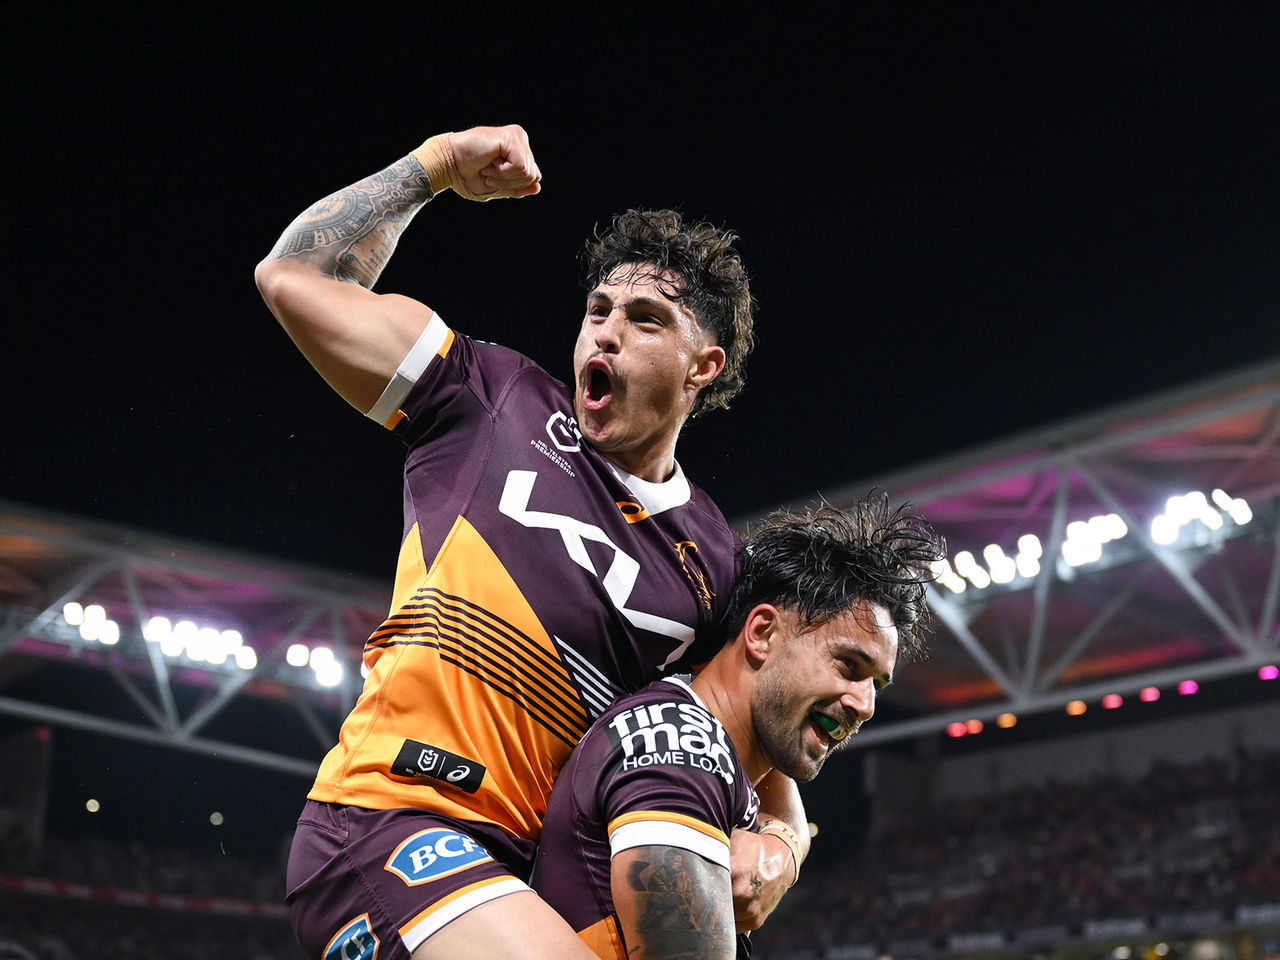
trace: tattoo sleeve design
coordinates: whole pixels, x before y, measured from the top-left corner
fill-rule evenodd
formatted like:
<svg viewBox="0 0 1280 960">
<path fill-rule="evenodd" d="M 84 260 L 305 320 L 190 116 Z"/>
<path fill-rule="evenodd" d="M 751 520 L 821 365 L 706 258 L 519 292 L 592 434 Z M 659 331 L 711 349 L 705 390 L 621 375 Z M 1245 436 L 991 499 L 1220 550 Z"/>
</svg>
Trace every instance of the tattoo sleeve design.
<svg viewBox="0 0 1280 960">
<path fill-rule="evenodd" d="M 632 863 L 627 879 L 638 909 L 636 923 L 641 943 L 632 945 L 632 955 L 649 960 L 676 960 L 680 958 L 733 957 L 736 949 L 731 901 L 726 870 L 694 854 L 674 847 L 646 847 L 642 858 Z"/>
<path fill-rule="evenodd" d="M 324 198 L 299 215 L 284 232 L 271 252 L 270 259 L 297 259 L 312 263 L 337 279 L 371 288 L 388 262 L 401 234 L 412 218 L 433 195 L 428 176 L 414 157 L 408 156 L 376 174 Z"/>
</svg>

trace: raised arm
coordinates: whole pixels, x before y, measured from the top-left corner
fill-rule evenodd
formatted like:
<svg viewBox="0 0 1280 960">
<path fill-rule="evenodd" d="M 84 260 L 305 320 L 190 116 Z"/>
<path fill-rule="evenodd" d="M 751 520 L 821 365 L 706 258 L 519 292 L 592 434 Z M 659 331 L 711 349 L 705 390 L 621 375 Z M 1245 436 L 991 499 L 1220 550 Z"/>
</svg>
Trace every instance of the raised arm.
<svg viewBox="0 0 1280 960">
<path fill-rule="evenodd" d="M 514 126 L 482 127 L 433 137 L 407 156 L 375 174 L 326 197 L 295 218 L 254 273 L 262 298 L 308 360 L 339 394 L 364 413 L 371 408 L 432 317 L 430 308 L 405 296 L 376 294 L 371 291 L 411 219 L 433 196 L 449 188 L 472 201 L 538 194 L 541 177 L 523 129 Z"/>
<path fill-rule="evenodd" d="M 630 958 L 649 960 L 695 957 L 711 960 L 732 960 L 736 949 L 730 875 L 723 867 L 685 849 L 653 844 L 619 851 L 612 859 L 611 884 L 614 906 Z"/>
<path fill-rule="evenodd" d="M 759 821 L 761 833 L 734 829 L 731 839 L 732 888 L 737 930 L 747 931 L 759 928 L 797 878 L 800 865 L 808 852 L 810 843 L 807 819 L 796 782 L 776 770 L 771 770 L 755 785 L 760 801 Z"/>
</svg>

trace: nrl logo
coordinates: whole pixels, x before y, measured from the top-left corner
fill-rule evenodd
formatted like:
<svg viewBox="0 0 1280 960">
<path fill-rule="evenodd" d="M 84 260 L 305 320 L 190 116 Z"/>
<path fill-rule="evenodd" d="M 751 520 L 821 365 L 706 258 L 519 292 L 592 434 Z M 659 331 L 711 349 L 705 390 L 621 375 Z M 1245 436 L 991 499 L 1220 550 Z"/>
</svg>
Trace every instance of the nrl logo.
<svg viewBox="0 0 1280 960">
<path fill-rule="evenodd" d="M 549 418 L 546 425 L 546 431 L 554 446 L 562 452 L 579 452 L 581 448 L 581 435 L 577 425 L 576 419 L 558 411 Z"/>
</svg>

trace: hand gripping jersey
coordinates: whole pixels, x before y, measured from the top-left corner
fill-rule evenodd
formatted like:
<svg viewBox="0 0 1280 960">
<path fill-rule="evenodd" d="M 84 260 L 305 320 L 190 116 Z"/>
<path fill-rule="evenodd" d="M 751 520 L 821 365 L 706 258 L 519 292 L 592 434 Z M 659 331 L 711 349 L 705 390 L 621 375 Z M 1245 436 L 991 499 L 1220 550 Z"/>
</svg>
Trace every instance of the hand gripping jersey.
<svg viewBox="0 0 1280 960">
<path fill-rule="evenodd" d="M 531 882 L 536 892 L 560 913 L 601 958 L 625 960 L 627 954 L 616 919 L 611 882 L 611 857 L 628 848 L 652 845 L 680 848 L 730 869 L 729 835 L 735 827 L 755 829 L 758 799 L 739 762 L 735 748 L 721 724 L 682 681 L 670 677 L 618 702 L 592 727 L 566 765 L 553 792 Z M 678 883 L 678 875 L 666 863 L 645 871 L 643 886 L 653 892 Z M 749 939 L 738 936 L 738 957 L 749 955 Z"/>
<path fill-rule="evenodd" d="M 375 809 L 418 807 L 466 820 L 494 823 L 516 837 L 536 840 L 555 775 L 591 722 L 617 697 L 643 686 L 676 662 L 705 660 L 717 648 L 733 573 L 734 536 L 715 505 L 678 471 L 666 483 L 647 483 L 614 467 L 579 438 L 569 390 L 519 353 L 456 334 L 436 314 L 370 414 L 408 444 L 404 494 L 405 525 L 390 615 L 367 642 L 363 658 L 369 671 L 363 691 L 318 773 L 310 799 Z"/>
</svg>

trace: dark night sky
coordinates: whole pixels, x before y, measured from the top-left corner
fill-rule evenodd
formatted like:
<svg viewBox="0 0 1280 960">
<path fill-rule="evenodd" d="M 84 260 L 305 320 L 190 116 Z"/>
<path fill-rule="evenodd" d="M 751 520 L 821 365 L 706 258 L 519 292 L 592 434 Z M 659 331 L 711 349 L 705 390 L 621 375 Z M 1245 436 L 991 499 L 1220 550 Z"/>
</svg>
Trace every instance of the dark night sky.
<svg viewBox="0 0 1280 960">
<path fill-rule="evenodd" d="M 7 313 L 0 499 L 379 578 L 389 584 L 400 531 L 400 445 L 327 391 L 256 297 L 251 271 L 289 221 L 313 201 L 398 159 L 432 133 L 483 123 L 521 122 L 528 130 L 545 179 L 541 197 L 476 206 L 446 195 L 419 215 L 378 288 L 422 298 L 462 331 L 517 347 L 565 377 L 581 308 L 577 252 L 594 225 L 627 206 L 671 206 L 736 228 L 760 304 L 757 349 L 742 398 L 687 430 L 678 456 L 732 518 L 1280 355 L 1280 16 L 1272 4 L 884 3 L 792 5 L 764 19 L 739 5 L 662 15 L 638 6 L 560 22 L 544 9 L 495 26 L 492 5 L 462 13 L 388 13 L 388 6 L 261 5 L 252 17 L 168 12 L 149 19 L 10 21 L 16 79 L 9 84 Z"/>
<path fill-rule="evenodd" d="M 546 13 L 498 27 L 464 26 L 465 17 L 289 5 L 235 17 L 25 24 L 26 67 L 10 101 L 18 110 L 10 198 L 7 454 L 0 465 L 0 499 L 388 579 L 399 534 L 399 445 L 330 394 L 257 299 L 251 270 L 292 217 L 316 199 L 393 161 L 433 133 L 483 122 L 521 122 L 530 133 L 546 189 L 534 200 L 473 205 L 447 195 L 421 213 L 377 289 L 420 297 L 465 332 L 518 347 L 564 377 L 581 308 L 577 251 L 595 223 L 630 205 L 673 206 L 737 229 L 759 301 L 759 344 L 740 400 L 686 429 L 679 458 L 732 518 L 1280 354 L 1280 42 L 1280 18 L 1270 5 L 893 3 L 798 6 L 789 17 L 684 11 L 678 18 L 599 12 L 590 20 L 555 22 Z"/>
</svg>

